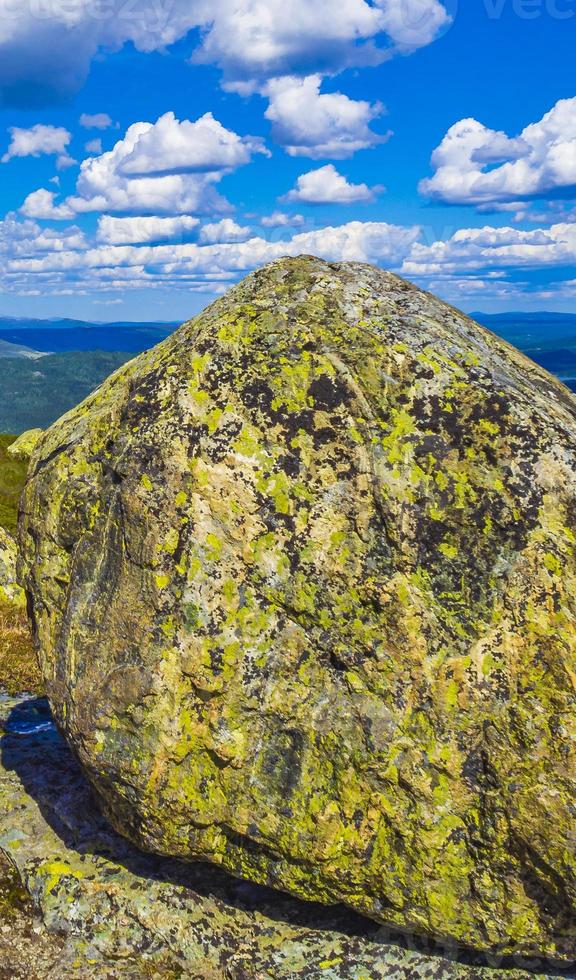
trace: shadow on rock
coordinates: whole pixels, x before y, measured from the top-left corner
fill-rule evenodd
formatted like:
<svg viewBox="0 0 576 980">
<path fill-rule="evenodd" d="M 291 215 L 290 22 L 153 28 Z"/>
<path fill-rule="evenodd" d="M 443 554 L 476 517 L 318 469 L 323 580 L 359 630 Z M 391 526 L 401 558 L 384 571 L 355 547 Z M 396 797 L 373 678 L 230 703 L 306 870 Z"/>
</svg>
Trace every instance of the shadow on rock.
<svg viewBox="0 0 576 980">
<path fill-rule="evenodd" d="M 54 724 L 47 698 L 33 698 L 21 701 L 12 709 L 3 727 L 5 733 L 0 742 L 2 767 L 16 773 L 26 791 L 37 804 L 44 818 L 68 848 L 82 854 L 95 854 L 121 864 L 137 876 L 148 879 L 163 880 L 192 890 L 199 895 L 215 898 L 244 911 L 259 910 L 271 918 L 310 928 L 335 929 L 349 936 L 370 937 L 382 932 L 380 926 L 343 907 L 303 902 L 269 888 L 237 879 L 216 867 L 202 862 L 193 864 L 145 853 L 115 832 L 101 813 L 96 797 L 84 776 L 78 763 Z"/>
</svg>

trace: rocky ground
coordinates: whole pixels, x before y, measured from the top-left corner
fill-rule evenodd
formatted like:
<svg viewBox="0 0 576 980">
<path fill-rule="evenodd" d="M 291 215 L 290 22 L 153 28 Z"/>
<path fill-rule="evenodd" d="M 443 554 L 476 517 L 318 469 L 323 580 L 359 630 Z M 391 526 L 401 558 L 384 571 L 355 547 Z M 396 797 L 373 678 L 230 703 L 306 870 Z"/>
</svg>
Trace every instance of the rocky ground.
<svg viewBox="0 0 576 980">
<path fill-rule="evenodd" d="M 21 884 L 18 874 L 3 854 L 0 853 L 0 980 L 44 980 L 57 965 L 60 958 L 63 942 L 61 937 L 48 933 L 35 911 L 30 897 Z"/>
</svg>

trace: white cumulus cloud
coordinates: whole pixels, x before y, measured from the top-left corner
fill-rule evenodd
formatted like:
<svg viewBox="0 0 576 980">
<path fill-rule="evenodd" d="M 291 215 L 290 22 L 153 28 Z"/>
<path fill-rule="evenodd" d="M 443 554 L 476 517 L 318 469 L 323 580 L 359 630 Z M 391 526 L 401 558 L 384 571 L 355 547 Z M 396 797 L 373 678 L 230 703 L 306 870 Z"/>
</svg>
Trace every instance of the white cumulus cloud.
<svg viewBox="0 0 576 980">
<path fill-rule="evenodd" d="M 187 120 L 179 121 L 172 112 L 166 112 L 155 124 L 140 132 L 130 150 L 124 157 L 118 169 L 121 174 L 132 176 L 140 176 L 232 170 L 249 162 L 254 154 L 270 155 L 261 138 L 247 136 L 243 137 L 227 129 L 209 112 L 194 122 Z"/>
<path fill-rule="evenodd" d="M 428 45 L 442 32 L 449 28 L 453 19 L 447 9 L 447 4 L 432 0 L 375 0 L 376 4 L 381 10 L 381 28 L 392 40 L 395 46 L 405 53 Z"/>
<path fill-rule="evenodd" d="M 431 43 L 452 22 L 445 6 L 437 0 L 377 0 L 374 4 L 358 0 L 280 0 L 216 0 L 196 60 L 220 65 L 227 80 L 264 79 L 293 73 L 310 74 L 317 71 L 332 74 L 346 67 L 376 64 L 388 57 L 391 49 L 396 48 L 405 53 Z"/>
<path fill-rule="evenodd" d="M 0 253 L 3 257 L 20 258 L 34 256 L 41 254 L 54 254 L 73 251 L 86 250 L 87 246 L 87 240 L 81 229 L 75 226 L 71 226 L 64 228 L 43 228 L 37 222 L 27 219 L 22 220 L 10 212 L 0 223 Z"/>
<path fill-rule="evenodd" d="M 303 225 L 305 221 L 304 217 L 299 214 L 290 214 L 277 210 L 268 215 L 262 217 L 260 222 L 263 227 L 273 228 L 286 227 L 297 227 Z"/>
<path fill-rule="evenodd" d="M 84 113 L 80 115 L 79 123 L 82 128 L 104 130 L 113 126 L 113 119 L 106 113 L 100 113 L 90 114 Z"/>
<path fill-rule="evenodd" d="M 49 220 L 66 220 L 74 217 L 75 212 L 67 203 L 55 204 L 56 192 L 50 191 L 46 189 L 38 189 L 27 196 L 20 210 L 23 215 L 31 218 Z"/>
<path fill-rule="evenodd" d="M 208 223 L 203 226 L 200 232 L 199 237 L 200 242 L 207 244 L 242 242 L 251 237 L 252 231 L 251 227 L 241 226 L 231 218 L 224 218 L 217 222 Z"/>
<path fill-rule="evenodd" d="M 189 289 L 191 283 L 204 278 L 203 291 L 211 291 L 210 283 L 233 281 L 249 270 L 285 255 L 312 253 L 334 261 L 355 260 L 397 267 L 408 254 L 422 232 L 418 226 L 402 227 L 379 222 L 364 222 L 354 221 L 340 226 L 328 227 L 296 234 L 287 241 L 272 242 L 257 236 L 246 241 L 211 244 L 193 243 L 180 243 L 145 245 L 103 245 L 79 251 L 71 249 L 38 256 L 10 255 L 3 264 L 0 280 L 17 282 L 23 288 L 33 288 L 48 281 L 61 287 L 73 285 L 83 289 L 97 288 L 96 282 L 129 288 L 144 284 L 156 288 L 168 284 Z"/>
<path fill-rule="evenodd" d="M 100 138 L 96 138 L 87 142 L 85 145 L 85 149 L 87 153 L 95 155 L 100 155 L 103 151 L 102 141 Z"/>
<path fill-rule="evenodd" d="M 339 173 L 333 165 L 328 165 L 298 176 L 296 187 L 285 196 L 285 201 L 290 201 L 313 204 L 348 204 L 372 201 L 383 188 L 379 187 L 370 188 L 365 183 L 357 184 L 350 183 L 344 176 Z"/>
<path fill-rule="evenodd" d="M 370 129 L 370 122 L 382 114 L 383 108 L 382 104 L 352 99 L 341 93 L 320 93 L 322 78 L 318 74 L 301 78 L 290 76 L 276 79 L 268 83 L 264 91 L 270 101 L 264 116 L 272 122 L 272 135 L 275 142 L 282 144 L 290 156 L 305 156 L 315 159 L 326 158 L 343 159 L 386 140 L 389 134 L 382 136 Z"/>
<path fill-rule="evenodd" d="M 541 268 L 574 264 L 576 260 L 576 223 L 559 223 L 546 228 L 527 230 L 510 227 L 496 228 L 492 227 L 461 229 L 446 240 L 438 240 L 429 245 L 416 241 L 403 265 L 403 273 L 409 276 L 420 277 L 504 269 Z"/>
<path fill-rule="evenodd" d="M 109 215 L 103 215 L 98 219 L 97 236 L 97 241 L 102 244 L 131 244 L 168 241 L 180 238 L 187 238 L 196 231 L 200 223 L 199 219 L 191 216 L 164 217 L 154 216 L 122 217 L 113 217 Z"/>
<path fill-rule="evenodd" d="M 45 190 L 36 191 L 26 199 L 22 211 L 30 215 L 41 207 L 47 217 L 55 218 L 96 211 L 150 215 L 225 213 L 233 209 L 213 186 L 235 168 L 249 162 L 253 153 L 267 152 L 260 140 L 241 136 L 224 128 L 210 113 L 195 122 L 177 120 L 172 113 L 167 113 L 155 123 L 137 122 L 130 126 L 125 135 L 110 151 L 84 160 L 81 165 L 75 193 L 60 204 L 55 204 L 55 195 Z"/>
<path fill-rule="evenodd" d="M 29 128 L 11 127 L 9 131 L 11 138 L 10 145 L 0 160 L 4 165 L 14 158 L 19 158 L 31 156 L 36 157 L 43 155 L 56 155 L 58 164 L 61 168 L 71 165 L 75 162 L 69 155 L 67 149 L 72 137 L 71 133 L 65 128 L 41 124 L 37 124 Z"/>
<path fill-rule="evenodd" d="M 452 126 L 432 156 L 434 175 L 420 182 L 420 192 L 434 199 L 453 204 L 470 204 L 479 206 L 515 204 L 523 200 L 554 195 L 572 196 L 576 188 L 576 97 L 559 101 L 541 120 L 528 126 L 516 138 L 490 129 L 474 119 L 464 119 Z"/>
<path fill-rule="evenodd" d="M 40 4 L 18 5 L 12 0 L 0 0 L 0 103 L 25 104 L 35 97 L 39 104 L 72 95 L 84 83 L 91 60 L 101 49 L 116 50 L 131 41 L 139 51 L 159 51 L 199 28 L 199 45 L 194 54 L 195 60 L 220 66 L 227 82 L 265 79 L 290 74 L 334 73 L 348 67 L 379 63 L 395 49 L 405 53 L 428 44 L 451 24 L 446 5 L 434 0 L 319 0 L 172 0 L 169 4 L 144 1 L 136 6 L 117 0 L 100 5 L 80 0 Z"/>
</svg>

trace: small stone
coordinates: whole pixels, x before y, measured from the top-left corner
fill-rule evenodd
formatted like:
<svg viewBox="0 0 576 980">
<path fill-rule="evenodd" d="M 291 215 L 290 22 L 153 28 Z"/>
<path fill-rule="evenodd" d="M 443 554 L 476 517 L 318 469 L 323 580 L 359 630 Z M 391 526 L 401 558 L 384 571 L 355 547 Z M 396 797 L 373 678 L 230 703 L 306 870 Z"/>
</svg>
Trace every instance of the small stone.
<svg viewBox="0 0 576 980">
<path fill-rule="evenodd" d="M 25 431 L 7 448 L 7 453 L 14 458 L 23 461 L 29 461 L 42 435 L 44 430 L 36 428 Z"/>
</svg>

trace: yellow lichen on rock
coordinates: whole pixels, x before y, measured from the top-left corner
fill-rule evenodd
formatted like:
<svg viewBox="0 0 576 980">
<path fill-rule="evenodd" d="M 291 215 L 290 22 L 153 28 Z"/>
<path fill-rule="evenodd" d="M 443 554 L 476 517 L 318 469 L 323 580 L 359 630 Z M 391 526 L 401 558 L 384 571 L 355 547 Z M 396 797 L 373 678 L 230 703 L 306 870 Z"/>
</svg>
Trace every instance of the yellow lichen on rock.
<svg viewBox="0 0 576 980">
<path fill-rule="evenodd" d="M 0 601 L 24 605 L 25 601 L 24 592 L 18 584 L 16 576 L 17 552 L 16 542 L 9 533 L 0 526 Z"/>
</svg>

